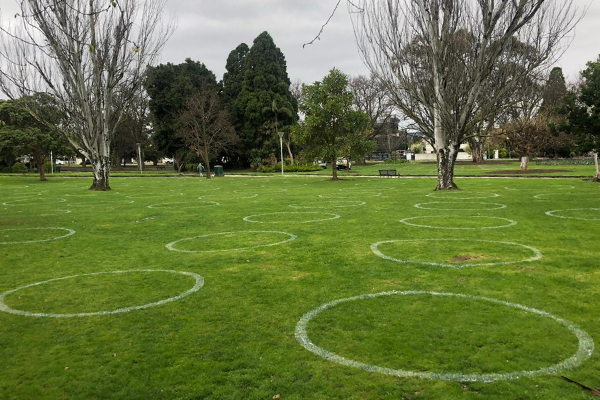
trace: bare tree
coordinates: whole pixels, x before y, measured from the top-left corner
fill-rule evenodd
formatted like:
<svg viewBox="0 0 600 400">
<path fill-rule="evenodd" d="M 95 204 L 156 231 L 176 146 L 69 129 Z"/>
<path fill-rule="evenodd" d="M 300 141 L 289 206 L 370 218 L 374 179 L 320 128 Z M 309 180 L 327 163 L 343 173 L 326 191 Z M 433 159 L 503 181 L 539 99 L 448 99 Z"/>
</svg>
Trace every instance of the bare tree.
<svg viewBox="0 0 600 400">
<path fill-rule="evenodd" d="M 350 79 L 349 84 L 350 88 L 354 94 L 354 104 L 356 108 L 370 116 L 371 121 L 371 125 L 373 129 L 373 137 L 383 133 L 387 123 L 393 116 L 394 107 L 390 97 L 386 91 L 386 87 L 374 76 L 368 77 L 360 75 Z"/>
<path fill-rule="evenodd" d="M 213 88 L 205 87 L 186 100 L 185 107 L 179 119 L 179 128 L 177 134 L 194 153 L 202 158 L 206 166 L 206 178 L 211 179 L 210 161 L 224 150 L 228 150 L 239 141 L 227 111 L 220 103 L 217 92 Z"/>
<path fill-rule="evenodd" d="M 110 160 L 110 147 L 117 128 L 141 86 L 146 67 L 156 61 L 160 51 L 173 30 L 173 24 L 163 24 L 161 19 L 165 0 L 19 0 L 20 10 L 13 26 L 0 29 L 0 87 L 11 99 L 38 93 L 49 93 L 57 100 L 59 107 L 67 117 L 64 123 L 57 127 L 77 151 L 91 161 L 94 174 L 93 190 L 109 190 Z M 43 123 L 50 124 L 36 108 L 30 107 L 29 112 Z"/>
<path fill-rule="evenodd" d="M 367 66 L 387 88 L 395 103 L 407 117 L 411 118 L 435 148 L 438 161 L 438 181 L 436 189 L 450 189 L 457 188 L 453 180 L 455 162 L 459 148 L 470 136 L 477 135 L 478 124 L 491 118 L 504 103 L 504 98 L 519 84 L 520 79 L 547 67 L 564 48 L 563 41 L 578 20 L 571 0 L 500 1 L 486 0 L 457 0 L 453 1 L 433 0 L 362 0 L 351 4 L 355 31 L 360 51 Z M 532 51 L 521 51 L 524 45 Z M 491 90 L 492 85 L 497 85 L 498 90 Z"/>
</svg>

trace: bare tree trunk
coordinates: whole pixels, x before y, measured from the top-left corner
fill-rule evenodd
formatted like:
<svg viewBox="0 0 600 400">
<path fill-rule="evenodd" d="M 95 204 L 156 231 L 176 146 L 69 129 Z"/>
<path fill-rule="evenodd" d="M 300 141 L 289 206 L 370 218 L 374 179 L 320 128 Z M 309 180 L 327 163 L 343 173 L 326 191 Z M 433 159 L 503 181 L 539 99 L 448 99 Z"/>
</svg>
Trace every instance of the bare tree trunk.
<svg viewBox="0 0 600 400">
<path fill-rule="evenodd" d="M 205 147 L 205 150 L 203 153 L 203 158 L 205 162 L 206 166 L 206 177 L 207 179 L 211 179 L 211 172 L 209 155 L 207 147 Z M 204 137 L 205 146 L 206 146 L 208 145 L 206 143 L 206 137 Z"/>
<path fill-rule="evenodd" d="M 598 158 L 598 153 L 594 153 L 595 170 L 596 170 L 595 178 L 596 180 L 600 180 L 600 174 Z"/>
<path fill-rule="evenodd" d="M 435 190 L 446 190 L 459 189 L 453 180 L 454 174 L 454 167 L 457 154 L 456 148 L 453 146 L 449 146 L 451 147 L 439 149 L 437 153 L 438 171 L 438 183 Z"/>
<path fill-rule="evenodd" d="M 35 161 L 38 165 L 39 174 L 40 178 L 40 181 L 47 181 L 47 179 L 45 175 L 45 162 L 44 164 L 45 159 L 42 154 L 41 149 L 35 149 L 34 151 L 34 155 Z"/>
<path fill-rule="evenodd" d="M 482 163 L 484 160 L 484 149 L 485 141 L 480 137 L 475 137 L 467 141 L 468 142 L 472 152 L 472 159 L 473 163 Z"/>
<path fill-rule="evenodd" d="M 92 163 L 92 167 L 94 175 L 94 180 L 92 186 L 88 189 L 96 191 L 106 191 L 111 190 L 109 185 L 110 165 L 110 160 L 108 156 L 102 156 Z"/>
<path fill-rule="evenodd" d="M 294 166 L 294 158 L 293 154 L 291 150 L 290 143 L 288 142 L 286 142 L 286 147 L 288 151 L 288 153 L 290 157 L 290 165 Z"/>
<path fill-rule="evenodd" d="M 332 180 L 338 180 L 337 167 L 337 156 L 333 156 L 335 157 L 332 157 Z"/>
</svg>

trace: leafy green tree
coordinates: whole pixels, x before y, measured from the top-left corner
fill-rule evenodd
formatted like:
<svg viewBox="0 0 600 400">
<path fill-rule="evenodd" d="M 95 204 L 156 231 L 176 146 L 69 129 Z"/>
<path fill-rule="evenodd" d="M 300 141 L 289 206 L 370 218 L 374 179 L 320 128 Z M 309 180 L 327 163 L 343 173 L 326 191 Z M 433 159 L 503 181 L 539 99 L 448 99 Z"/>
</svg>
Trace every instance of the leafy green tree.
<svg viewBox="0 0 600 400">
<path fill-rule="evenodd" d="M 581 149 L 587 151 L 591 150 L 598 152 L 599 148 L 600 132 L 600 55 L 597 60 L 588 62 L 587 67 L 581 74 L 582 80 L 579 86 L 573 90 L 569 91 L 564 98 L 564 104 L 560 110 L 562 114 L 566 116 L 567 122 L 559 127 L 562 131 L 573 134 L 578 136 Z M 596 170 L 596 179 L 600 179 L 600 173 Z"/>
<path fill-rule="evenodd" d="M 372 147 L 368 139 L 372 132 L 369 115 L 363 112 L 355 110 L 353 106 L 353 94 L 349 87 L 348 77 L 337 69 L 332 69 L 322 82 L 316 82 L 311 86 L 303 85 L 303 102 L 300 109 L 306 116 L 305 121 L 299 125 L 300 140 L 305 146 L 305 153 L 312 158 L 319 158 L 330 161 L 332 165 L 332 180 L 338 180 L 336 164 L 339 156 L 356 157 L 362 155 Z"/>
<path fill-rule="evenodd" d="M 146 85 L 146 89 L 150 98 L 149 107 L 154 119 L 154 141 L 158 150 L 169 156 L 173 157 L 178 171 L 182 169 L 184 160 L 189 150 L 181 138 L 177 136 L 179 116 L 184 109 L 186 100 L 206 85 L 217 88 L 216 76 L 204 64 L 187 58 L 184 63 L 176 65 L 170 63 L 149 68 Z"/>
<path fill-rule="evenodd" d="M 0 153 L 11 154 L 14 158 L 25 155 L 31 156 L 37 166 L 41 181 L 46 181 L 45 168 L 45 163 L 51 152 L 62 154 L 68 152 L 66 141 L 56 129 L 52 129 L 47 123 L 41 123 L 26 110 L 24 103 L 36 103 L 35 108 L 41 112 L 44 121 L 53 121 L 58 125 L 61 119 L 60 114 L 50 96 L 42 94 L 38 94 L 32 97 L 22 98 L 18 100 L 0 101 Z"/>
<path fill-rule="evenodd" d="M 254 41 L 252 47 L 244 59 L 244 78 L 242 84 L 242 89 L 233 104 L 233 114 L 237 129 L 243 142 L 242 151 L 242 156 L 244 163 L 250 162 L 252 158 L 263 158 L 267 155 L 278 150 L 278 138 L 273 137 L 265 127 L 271 119 L 268 114 L 263 112 L 264 107 L 271 107 L 275 100 L 278 107 L 292 110 L 291 115 L 280 115 L 279 124 L 289 126 L 297 122 L 297 115 L 298 105 L 290 90 L 290 80 L 288 76 L 286 63 L 284 55 L 267 32 L 262 32 Z"/>
</svg>

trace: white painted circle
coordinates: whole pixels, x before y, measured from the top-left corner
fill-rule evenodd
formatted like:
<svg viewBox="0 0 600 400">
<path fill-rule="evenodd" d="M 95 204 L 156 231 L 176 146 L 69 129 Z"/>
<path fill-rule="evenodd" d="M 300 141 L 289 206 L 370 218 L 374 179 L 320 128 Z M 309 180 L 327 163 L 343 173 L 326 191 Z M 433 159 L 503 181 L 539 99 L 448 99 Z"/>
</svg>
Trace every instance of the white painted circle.
<svg viewBox="0 0 600 400">
<path fill-rule="evenodd" d="M 149 194 L 151 195 L 128 195 L 126 196 L 127 198 L 136 200 L 141 199 L 141 200 L 154 198 L 161 197 L 168 197 L 168 196 L 157 194 L 153 194 L 155 195 Z"/>
<path fill-rule="evenodd" d="M 338 195 L 330 194 L 322 195 L 318 195 L 319 198 L 324 198 L 343 199 L 348 199 L 358 196 L 356 195 L 365 196 L 381 197 L 384 194 L 381 192 L 357 192 L 353 191 L 350 193 L 343 193 L 347 196 L 343 197 L 342 197 Z"/>
<path fill-rule="evenodd" d="M 87 208 L 104 207 L 118 206 L 126 204 L 133 204 L 134 200 L 127 201 L 117 200 L 113 202 L 110 201 L 92 202 L 84 204 L 80 203 L 71 203 L 70 206 L 75 207 Z"/>
<path fill-rule="evenodd" d="M 502 204 L 496 203 L 474 202 L 470 203 L 466 202 L 429 202 L 427 203 L 420 203 L 413 206 L 416 208 L 431 210 L 450 211 L 488 211 L 502 209 L 507 208 L 507 206 Z M 449 205 L 456 204 L 460 207 L 443 208 L 437 208 L 427 207 L 427 205 L 431 205 L 434 204 L 445 204 Z M 467 204 L 472 204 L 487 205 L 492 206 L 487 208 L 459 208 Z"/>
<path fill-rule="evenodd" d="M 388 240 L 375 243 L 370 246 L 372 252 L 381 258 L 392 261 L 402 263 L 411 263 L 439 267 L 460 269 L 463 268 L 479 266 L 485 266 L 508 265 L 512 264 L 537 261 L 543 257 L 542 253 L 537 249 L 531 246 L 513 242 L 495 241 L 488 240 L 466 239 L 402 239 L 400 240 Z M 506 261 L 481 263 L 451 264 L 412 260 L 397 259 L 383 254 L 378 248 L 381 244 L 401 242 L 421 242 L 433 241 L 463 241 L 501 244 L 505 245 L 521 247 L 529 250 L 533 253 L 532 257 L 514 261 Z"/>
<path fill-rule="evenodd" d="M 407 225 L 416 227 L 431 228 L 437 229 L 458 230 L 468 230 L 491 229 L 495 229 L 508 227 L 512 226 L 517 225 L 516 221 L 505 218 L 496 217 L 480 216 L 473 216 L 463 217 L 466 219 L 473 219 L 482 218 L 508 222 L 507 224 L 501 225 L 491 226 L 469 227 L 448 227 L 438 226 L 419 224 L 408 222 L 416 219 L 433 218 L 439 219 L 441 217 L 429 216 L 423 216 L 421 217 L 416 217 L 406 218 L 399 221 L 400 222 Z"/>
<path fill-rule="evenodd" d="M 66 231 L 67 233 L 63 235 L 54 237 L 49 239 L 29 240 L 25 241 L 5 242 L 0 242 L 0 245 L 7 245 L 20 244 L 35 243 L 46 242 L 58 240 L 72 235 L 76 233 L 76 231 L 72 229 L 56 227 L 39 227 L 37 228 L 22 228 L 0 229 L 0 235 L 2 232 L 15 231 L 20 231 L 43 230 L 57 230 Z"/>
<path fill-rule="evenodd" d="M 551 375 L 577 367 L 590 358 L 594 350 L 594 342 L 589 334 L 573 323 L 547 312 L 518 304 L 486 297 L 451 293 L 423 291 L 392 291 L 373 294 L 366 294 L 333 301 L 320 306 L 305 314 L 296 325 L 295 336 L 298 342 L 307 350 L 329 361 L 371 372 L 375 372 L 394 376 L 447 381 L 468 382 L 490 382 L 502 380 L 513 380 L 525 377 L 534 377 L 542 375 Z M 493 303 L 517 309 L 551 319 L 565 327 L 578 338 L 578 348 L 575 354 L 567 359 L 551 366 L 533 370 L 525 370 L 506 373 L 464 373 L 456 372 L 440 373 L 387 368 L 368 364 L 343 357 L 315 345 L 310 339 L 307 332 L 307 326 L 310 321 L 323 311 L 330 309 L 342 303 L 386 296 L 407 296 L 410 295 L 423 295 L 453 297 Z"/>
<path fill-rule="evenodd" d="M 40 216 L 53 216 L 57 215 L 73 213 L 72 212 L 71 210 L 54 210 L 47 213 L 41 214 L 37 214 Z"/>
<path fill-rule="evenodd" d="M 565 219 L 579 220 L 590 221 L 600 221 L 600 217 L 596 218 L 588 218 L 568 217 L 559 215 L 555 215 L 555 213 L 558 213 L 564 211 L 600 211 L 600 208 L 577 208 L 575 209 L 567 209 L 548 211 L 544 213 L 547 215 L 553 217 Z"/>
<path fill-rule="evenodd" d="M 243 220 L 247 222 L 258 223 L 283 223 L 287 224 L 292 223 L 308 223 L 326 221 L 341 218 L 340 215 L 330 213 L 314 212 L 273 212 L 271 213 L 267 213 L 251 215 L 243 218 Z M 329 218 L 322 218 L 305 221 L 296 221 L 292 222 L 288 221 L 273 221 L 267 222 L 255 220 L 259 217 L 270 215 L 304 215 L 306 214 L 329 215 Z"/>
<path fill-rule="evenodd" d="M 329 201 L 319 201 L 317 204 L 319 205 L 304 205 L 292 204 L 288 207 L 297 208 L 313 209 L 334 208 L 343 208 L 360 206 L 366 204 L 366 202 L 358 201 L 350 201 L 344 200 L 338 201 L 333 200 Z M 350 204 L 343 204 L 348 203 Z"/>
<path fill-rule="evenodd" d="M 122 313 L 153 307 L 178 300 L 186 296 L 199 290 L 204 284 L 204 278 L 196 273 L 171 270 L 130 270 L 128 271 L 119 271 L 101 272 L 86 274 L 76 275 L 52 279 L 27 285 L 10 290 L 0 294 L 0 311 L 24 316 L 41 317 L 61 318 L 70 317 L 83 317 L 101 315 L 106 315 Z M 79 277 L 103 275 L 108 274 L 118 274 L 135 273 L 137 272 L 159 272 L 186 275 L 195 278 L 195 285 L 190 289 L 176 296 L 155 302 L 143 305 L 123 308 L 114 310 L 85 313 L 75 313 L 71 314 L 67 313 L 62 314 L 56 313 L 34 313 L 10 308 L 4 301 L 6 296 L 23 289 L 40 285 L 56 281 L 65 280 Z"/>
<path fill-rule="evenodd" d="M 265 247 L 269 247 L 278 245 L 286 243 L 297 239 L 297 236 L 289 233 L 277 231 L 239 231 L 235 232 L 224 232 L 212 234 L 201 235 L 193 237 L 180 239 L 172 242 L 166 245 L 169 250 L 187 253 L 210 253 L 223 252 L 236 251 L 260 248 Z M 261 245 L 243 247 L 230 249 L 214 250 L 181 250 L 174 247 L 177 243 L 183 242 L 205 237 L 226 235 L 236 233 L 274 233 L 288 236 L 288 239 L 279 242 Z"/>
<path fill-rule="evenodd" d="M 461 200 L 479 199 L 486 198 L 491 198 L 500 197 L 500 195 L 495 193 L 494 193 L 472 192 L 473 196 L 466 196 L 458 197 L 451 195 L 447 195 L 446 199 Z M 426 197 L 439 198 L 444 198 L 443 196 L 437 195 L 435 194 L 440 192 L 438 192 L 434 193 L 431 193 L 426 195 Z"/>
<path fill-rule="evenodd" d="M 148 208 L 155 209 L 170 209 L 175 208 L 179 209 L 196 208 L 214 206 L 219 206 L 221 203 L 210 201 L 202 201 L 203 204 L 189 205 L 192 203 L 183 202 L 163 203 L 153 204 L 148 206 Z M 183 207 L 178 205 L 185 205 Z"/>
<path fill-rule="evenodd" d="M 4 202 L 2 204 L 6 206 L 26 206 L 35 204 L 39 204 L 34 202 L 33 201 L 32 203 L 31 198 L 26 198 L 22 199 L 17 199 Z M 61 198 L 49 199 L 45 198 L 43 203 L 52 202 L 52 200 L 56 200 L 58 202 L 66 202 L 65 198 Z"/>
</svg>

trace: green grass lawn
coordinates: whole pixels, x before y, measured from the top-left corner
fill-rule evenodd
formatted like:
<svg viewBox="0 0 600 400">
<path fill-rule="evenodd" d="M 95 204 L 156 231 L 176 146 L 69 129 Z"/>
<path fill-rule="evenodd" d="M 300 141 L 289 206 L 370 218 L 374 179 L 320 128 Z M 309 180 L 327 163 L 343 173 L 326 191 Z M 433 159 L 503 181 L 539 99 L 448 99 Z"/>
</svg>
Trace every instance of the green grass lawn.
<svg viewBox="0 0 600 400">
<path fill-rule="evenodd" d="M 334 182 L 324 176 L 202 179 L 194 177 L 113 177 L 111 192 L 89 192 L 90 178 L 68 178 L 57 175 L 42 183 L 33 176 L 0 176 L 0 399 L 487 399 L 589 399 L 591 395 L 560 378 L 561 374 L 594 387 L 600 387 L 600 358 L 591 350 L 600 333 L 600 272 L 598 265 L 600 250 L 600 185 L 579 179 L 456 179 L 463 191 L 434 193 L 435 179 L 350 178 Z M 435 164 L 422 164 L 417 167 L 434 170 Z"/>
</svg>

